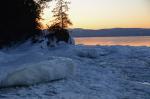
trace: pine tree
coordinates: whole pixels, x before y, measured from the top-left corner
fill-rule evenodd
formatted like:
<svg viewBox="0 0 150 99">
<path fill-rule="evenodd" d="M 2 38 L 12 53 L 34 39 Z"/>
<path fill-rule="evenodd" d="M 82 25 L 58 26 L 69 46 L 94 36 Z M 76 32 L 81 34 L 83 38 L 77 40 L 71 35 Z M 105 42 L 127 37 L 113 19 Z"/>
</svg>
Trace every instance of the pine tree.
<svg viewBox="0 0 150 99">
<path fill-rule="evenodd" d="M 69 36 L 69 31 L 67 29 L 71 24 L 72 26 L 72 24 L 69 18 L 68 19 L 68 15 L 67 13 L 69 9 L 68 4 L 71 3 L 64 0 L 56 0 L 56 5 L 54 9 L 52 10 L 53 14 L 54 21 L 53 19 L 52 24 L 53 25 L 48 26 L 48 28 L 49 32 L 50 32 L 48 36 L 49 40 L 48 44 L 52 43 L 50 42 L 53 37 L 54 37 L 58 40 L 56 42 L 58 43 L 60 41 L 65 41 L 67 43 L 69 42 L 70 34 Z"/>
<path fill-rule="evenodd" d="M 68 9 L 69 11 L 68 4 L 71 3 L 64 0 L 56 0 L 57 2 L 56 1 L 56 6 L 53 10 L 53 12 L 52 10 L 54 19 L 53 21 L 53 25 L 57 25 L 63 29 L 67 28 L 69 25 L 73 25 L 72 24 L 69 18 L 68 17 L 68 13 L 67 15 Z"/>
</svg>

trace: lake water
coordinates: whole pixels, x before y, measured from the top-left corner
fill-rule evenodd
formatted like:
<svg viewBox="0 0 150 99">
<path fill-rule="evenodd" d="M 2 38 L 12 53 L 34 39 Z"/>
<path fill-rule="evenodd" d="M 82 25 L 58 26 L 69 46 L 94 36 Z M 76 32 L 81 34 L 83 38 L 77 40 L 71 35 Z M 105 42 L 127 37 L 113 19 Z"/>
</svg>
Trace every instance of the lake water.
<svg viewBox="0 0 150 99">
<path fill-rule="evenodd" d="M 75 38 L 76 45 L 77 44 L 92 45 L 121 45 L 126 46 L 124 45 L 135 46 L 150 46 L 150 36 L 131 36 L 127 37 L 83 37 Z"/>
</svg>

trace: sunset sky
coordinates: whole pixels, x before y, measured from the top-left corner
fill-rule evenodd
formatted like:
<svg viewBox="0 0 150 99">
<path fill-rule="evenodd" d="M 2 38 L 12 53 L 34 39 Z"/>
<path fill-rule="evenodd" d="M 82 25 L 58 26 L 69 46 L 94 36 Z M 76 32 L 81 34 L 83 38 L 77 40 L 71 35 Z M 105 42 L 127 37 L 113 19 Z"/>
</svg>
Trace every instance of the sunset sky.
<svg viewBox="0 0 150 99">
<path fill-rule="evenodd" d="M 70 7 L 69 16 L 73 23 L 73 26 L 70 28 L 83 28 L 94 29 L 113 28 L 118 28 L 116 27 L 125 28 L 150 28 L 150 0 L 70 0 L 71 2 L 72 3 L 68 6 Z M 45 11 L 44 18 L 47 19 L 43 22 L 46 23 L 47 23 L 50 16 L 51 14 L 52 16 L 51 10 L 54 5 L 54 3 L 52 2 L 48 5 L 50 5 L 50 8 L 47 8 Z"/>
</svg>

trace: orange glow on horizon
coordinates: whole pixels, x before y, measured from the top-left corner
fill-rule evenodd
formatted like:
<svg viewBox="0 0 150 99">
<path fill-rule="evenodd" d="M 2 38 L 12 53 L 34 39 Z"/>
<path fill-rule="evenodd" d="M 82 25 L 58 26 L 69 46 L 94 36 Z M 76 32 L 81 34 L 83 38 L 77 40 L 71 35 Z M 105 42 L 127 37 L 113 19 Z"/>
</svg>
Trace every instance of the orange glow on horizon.
<svg viewBox="0 0 150 99">
<path fill-rule="evenodd" d="M 75 38 L 76 44 L 92 45 L 106 45 L 110 46 L 113 45 L 117 45 L 128 46 L 126 45 L 131 46 L 150 46 L 150 37 L 90 37 L 90 39 L 87 37 L 83 37 L 85 38 Z"/>
<path fill-rule="evenodd" d="M 72 21 L 73 25 L 71 28 L 76 28 L 95 29 L 114 28 L 150 28 L 150 9 L 149 4 L 150 6 L 150 1 L 148 0 L 69 0 L 67 1 L 71 1 L 70 9 L 69 13 L 69 17 Z M 46 24 L 49 24 L 50 19 L 52 19 L 52 15 L 51 10 L 53 5 L 54 7 L 54 3 L 50 3 L 50 8 L 46 9 L 43 16 L 45 20 L 43 21 L 42 22 L 45 29 Z"/>
</svg>

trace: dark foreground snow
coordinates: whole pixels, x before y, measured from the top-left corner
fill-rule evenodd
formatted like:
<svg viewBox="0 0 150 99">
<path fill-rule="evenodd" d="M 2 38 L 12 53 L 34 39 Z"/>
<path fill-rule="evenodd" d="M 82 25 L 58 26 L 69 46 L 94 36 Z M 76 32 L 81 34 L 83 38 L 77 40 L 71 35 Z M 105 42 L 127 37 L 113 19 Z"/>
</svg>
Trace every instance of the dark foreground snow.
<svg viewBox="0 0 150 99">
<path fill-rule="evenodd" d="M 31 64 L 29 65 L 34 65 L 40 62 L 43 62 L 51 60 L 55 57 L 55 59 L 59 59 L 61 56 L 61 59 L 67 59 L 71 60 L 75 67 L 74 74 L 62 80 L 54 81 L 46 83 L 42 82 L 42 77 L 40 77 L 42 83 L 36 85 L 20 87 L 0 88 L 0 99 L 150 99 L 150 47 L 140 47 L 118 46 L 79 46 L 62 45 L 64 46 L 59 46 L 55 48 L 51 48 L 47 49 L 39 46 L 27 47 L 21 47 L 16 49 L 12 49 L 7 51 L 6 50 L 0 51 L 0 83 L 7 77 L 8 73 L 14 71 L 19 68 L 26 65 Z M 60 71 L 55 74 L 63 73 L 62 74 L 67 72 L 60 72 Z M 33 70 L 37 66 L 32 66 L 31 66 Z M 65 62 L 61 64 L 69 65 Z M 33 73 L 28 74 L 33 76 Z M 60 68 L 59 65 L 56 69 Z M 39 72 L 40 74 L 40 69 Z M 56 77 L 58 76 L 53 76 Z"/>
</svg>

